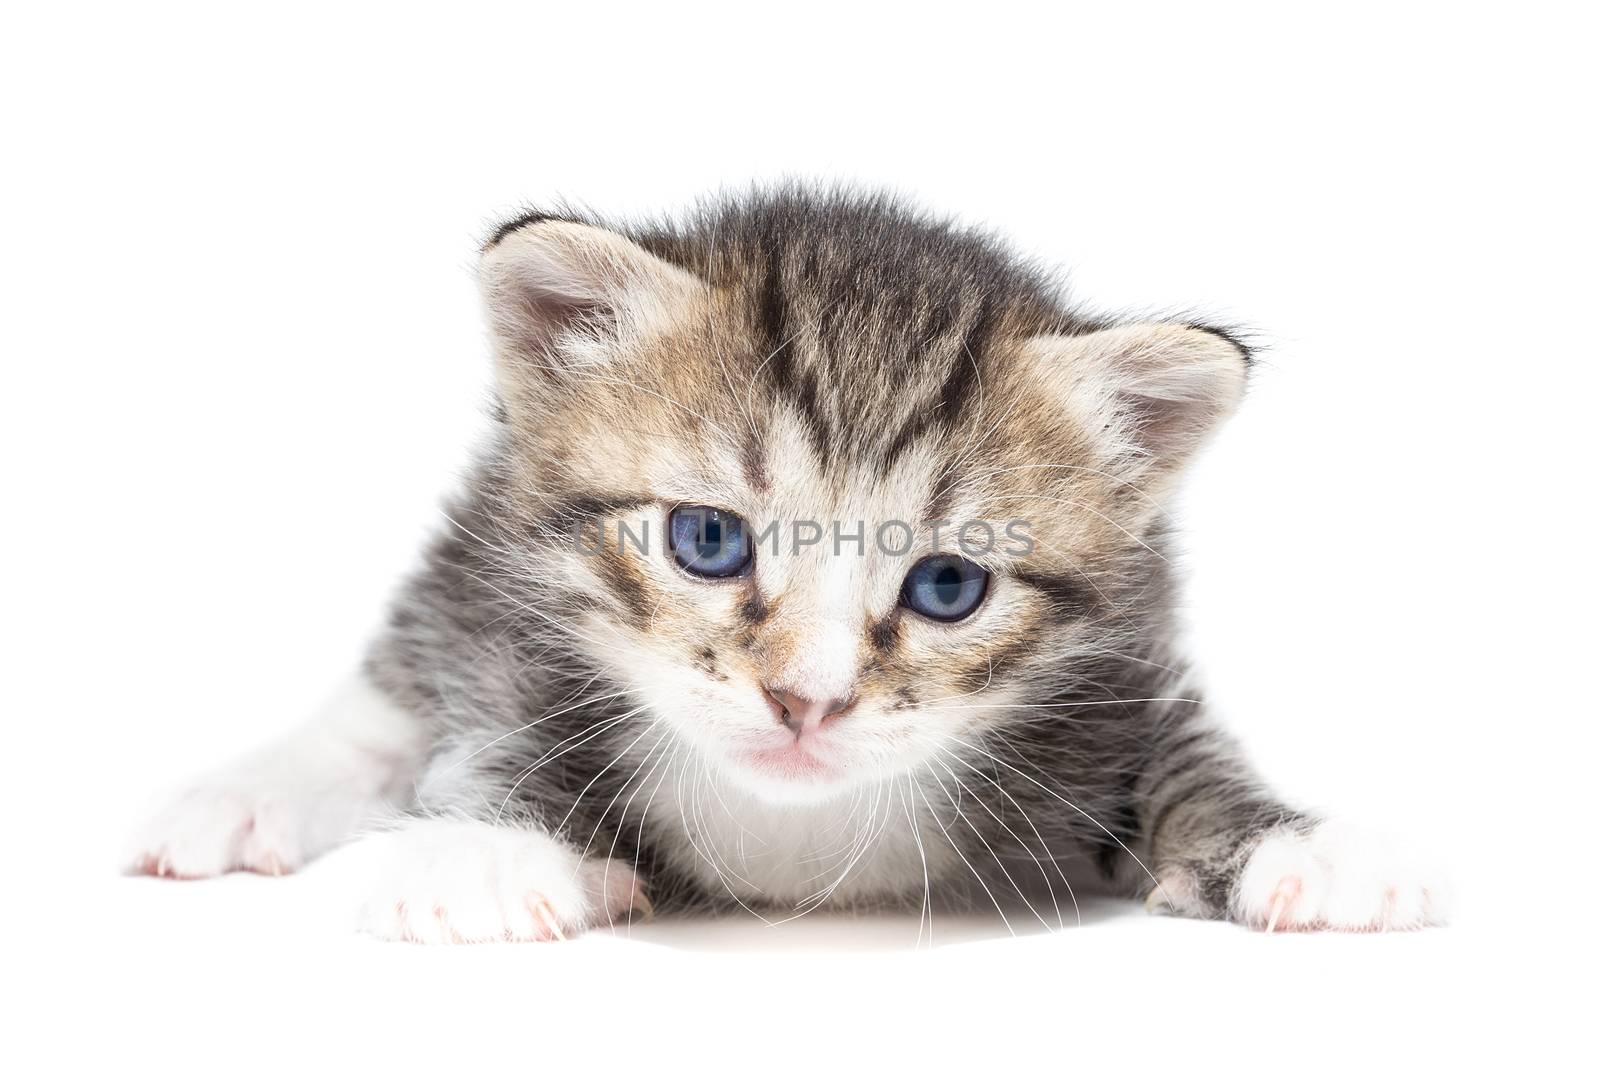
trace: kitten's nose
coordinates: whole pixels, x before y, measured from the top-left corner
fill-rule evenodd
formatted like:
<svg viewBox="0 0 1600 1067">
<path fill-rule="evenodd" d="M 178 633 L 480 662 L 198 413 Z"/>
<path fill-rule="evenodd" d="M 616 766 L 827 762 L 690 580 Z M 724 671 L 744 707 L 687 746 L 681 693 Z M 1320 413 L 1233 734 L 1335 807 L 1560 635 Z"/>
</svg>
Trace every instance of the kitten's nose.
<svg viewBox="0 0 1600 1067">
<path fill-rule="evenodd" d="M 805 731 L 816 731 L 826 718 L 846 711 L 854 703 L 852 699 L 811 698 L 780 689 L 769 689 L 766 694 L 775 705 L 782 722 L 798 735 Z"/>
</svg>

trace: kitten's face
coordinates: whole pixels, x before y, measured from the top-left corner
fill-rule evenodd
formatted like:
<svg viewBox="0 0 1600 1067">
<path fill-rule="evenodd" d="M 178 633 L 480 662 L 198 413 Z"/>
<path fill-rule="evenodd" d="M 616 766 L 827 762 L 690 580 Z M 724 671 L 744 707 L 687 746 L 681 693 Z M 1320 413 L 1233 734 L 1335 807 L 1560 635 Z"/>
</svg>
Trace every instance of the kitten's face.
<svg viewBox="0 0 1600 1067">
<path fill-rule="evenodd" d="M 1157 499 L 1194 444 L 1237 399 L 1244 365 L 1231 343 L 1184 326 L 1132 327 L 1067 338 L 1047 332 L 1037 310 L 1007 293 L 983 292 L 970 275 L 902 264 L 880 279 L 863 278 L 849 243 L 812 247 L 808 271 L 741 261 L 730 251 L 691 274 L 606 231 L 549 221 L 515 231 L 487 252 L 483 276 L 501 350 L 502 381 L 527 509 L 548 533 L 536 569 L 571 594 L 573 629 L 589 656 L 653 718 L 638 755 L 657 742 L 680 744 L 748 790 L 773 802 L 810 802 L 928 764 L 955 769 L 974 760 L 988 733 L 1023 719 L 1071 713 L 1050 705 L 1053 687 L 1130 619 Z"/>
</svg>

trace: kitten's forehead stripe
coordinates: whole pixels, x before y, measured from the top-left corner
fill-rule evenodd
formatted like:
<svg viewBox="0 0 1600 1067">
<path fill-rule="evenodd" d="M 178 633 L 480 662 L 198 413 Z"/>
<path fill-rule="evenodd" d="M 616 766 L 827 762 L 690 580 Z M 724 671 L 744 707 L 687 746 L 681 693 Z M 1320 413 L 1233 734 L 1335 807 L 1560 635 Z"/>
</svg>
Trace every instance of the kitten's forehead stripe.
<svg viewBox="0 0 1600 1067">
<path fill-rule="evenodd" d="M 934 479 L 922 517 L 924 522 L 930 522 L 946 516 L 951 508 L 957 481 L 957 473 L 953 466 L 946 464 Z"/>
<path fill-rule="evenodd" d="M 763 493 L 771 490 L 771 482 L 765 446 L 760 435 L 753 430 L 746 435 L 740 455 L 741 470 L 751 488 Z"/>
<path fill-rule="evenodd" d="M 951 348 L 950 367 L 939 393 L 938 403 L 929 411 L 929 418 L 949 427 L 957 421 L 967 403 L 981 395 L 982 365 L 989 355 L 989 340 L 995 328 L 995 313 L 988 300 L 981 300 L 965 331 Z"/>
<path fill-rule="evenodd" d="M 891 198 L 783 192 L 720 204 L 684 222 L 629 232 L 650 251 L 703 276 L 713 288 L 731 294 L 746 319 L 742 328 L 754 342 L 747 356 L 760 388 L 800 417 L 815 453 L 834 462 L 873 462 L 885 470 L 922 434 L 946 429 L 965 415 L 981 387 L 1003 327 L 1017 335 L 1073 325 L 1056 303 L 1052 283 L 1043 274 L 1021 264 L 988 235 L 955 227 L 895 203 Z"/>
</svg>

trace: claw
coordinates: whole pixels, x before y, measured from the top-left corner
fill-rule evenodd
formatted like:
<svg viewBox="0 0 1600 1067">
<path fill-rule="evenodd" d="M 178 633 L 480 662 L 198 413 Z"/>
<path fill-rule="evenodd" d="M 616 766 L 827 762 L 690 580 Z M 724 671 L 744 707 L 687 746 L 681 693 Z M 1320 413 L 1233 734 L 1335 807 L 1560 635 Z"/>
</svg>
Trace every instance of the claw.
<svg viewBox="0 0 1600 1067">
<path fill-rule="evenodd" d="M 565 942 L 566 938 L 554 913 L 548 902 L 542 897 L 530 893 L 529 909 L 547 928 L 554 939 Z"/>
<path fill-rule="evenodd" d="M 1289 904 L 1301 891 L 1300 879 L 1290 876 L 1280 881 L 1271 898 L 1272 903 L 1265 931 L 1268 935 L 1276 931 L 1279 921 Z"/>
<path fill-rule="evenodd" d="M 1156 885 L 1144 899 L 1144 907 L 1148 914 L 1155 914 L 1163 910 L 1170 913 L 1171 909 L 1160 886 Z"/>
<path fill-rule="evenodd" d="M 638 913 L 643 921 L 651 921 L 654 916 L 654 907 L 651 901 L 637 881 L 635 881 L 629 911 Z"/>
</svg>

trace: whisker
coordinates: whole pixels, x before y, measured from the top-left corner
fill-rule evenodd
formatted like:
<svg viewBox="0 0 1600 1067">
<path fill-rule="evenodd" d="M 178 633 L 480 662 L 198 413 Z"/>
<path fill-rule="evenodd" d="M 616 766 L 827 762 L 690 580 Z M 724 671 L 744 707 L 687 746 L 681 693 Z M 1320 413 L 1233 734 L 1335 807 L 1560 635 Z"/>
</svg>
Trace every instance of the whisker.
<svg viewBox="0 0 1600 1067">
<path fill-rule="evenodd" d="M 423 786 L 433 783 L 494 746 L 528 729 L 601 700 L 615 700 L 627 695 L 642 691 L 642 687 L 601 696 L 576 704 L 564 706 L 541 717 L 507 732 L 474 750 L 442 770 L 433 773 Z"/>
<path fill-rule="evenodd" d="M 1125 852 L 1129 855 L 1151 880 L 1156 889 L 1160 891 L 1173 911 L 1178 911 L 1176 906 L 1160 881 L 1131 849 L 1097 819 L 1079 806 L 1019 769 L 957 737 L 951 736 L 950 740 L 979 752 L 992 761 L 1016 773 L 1075 811 L 1104 833 Z"/>
<path fill-rule="evenodd" d="M 557 744 L 556 749 L 542 756 L 520 774 L 513 782 L 497 811 L 495 820 L 497 824 L 503 820 L 506 808 L 512 797 L 530 775 L 540 768 L 561 757 L 641 713 L 642 709 L 635 709 L 591 725 Z"/>
<path fill-rule="evenodd" d="M 939 745 L 941 752 L 967 767 L 999 791 L 1002 796 L 1017 810 L 1034 834 L 1041 848 L 1051 863 L 1069 893 L 1076 915 L 1078 925 L 1082 926 L 1082 918 L 1075 892 L 1037 826 L 1017 799 L 995 779 L 984 776 L 980 770 L 958 755 Z M 1058 918 L 1058 924 L 1064 924 L 1056 897 L 1050 884 L 1049 875 L 1031 848 L 991 810 L 990 815 L 995 818 L 1028 853 L 1039 868 Z M 989 812 L 988 806 L 973 792 L 974 798 Z"/>
<path fill-rule="evenodd" d="M 961 818 L 994 860 L 998 869 L 1025 906 L 1046 929 L 1050 928 L 1049 924 L 1033 906 L 1027 895 L 1017 883 L 1004 862 L 980 830 L 963 811 Z M 945 787 L 942 779 L 935 775 L 934 782 L 949 798 L 949 792 Z M 958 797 L 964 787 L 957 777 L 951 771 L 951 776 L 956 786 Z M 987 805 L 974 793 L 967 790 L 978 804 L 988 811 Z M 948 771 L 948 767 L 935 758 L 938 763 Z M 1057 909 L 1058 923 L 1060 922 L 1059 909 Z M 1040 868 L 1043 873 L 1042 863 Z"/>
<path fill-rule="evenodd" d="M 552 832 L 552 836 L 559 836 L 591 787 L 597 782 L 634 748 L 653 732 L 660 723 L 657 719 L 615 756 L 598 772 L 590 780 L 579 792 L 568 812 Z M 653 705 L 638 709 L 642 711 L 649 710 Z"/>
<path fill-rule="evenodd" d="M 919 924 L 916 944 L 920 946 L 925 917 L 928 933 L 928 943 L 931 948 L 933 941 L 933 919 L 931 893 L 931 882 L 926 854 L 917 822 L 907 801 L 906 793 L 896 781 L 896 793 L 900 800 L 915 842 L 922 868 L 923 878 L 923 892 L 922 905 L 919 911 Z"/>
<path fill-rule="evenodd" d="M 957 856 L 970 871 L 994 906 L 1003 924 L 1014 938 L 1016 933 L 995 896 L 971 862 L 967 858 L 943 824 L 936 822 Z M 925 793 L 913 776 L 909 781 L 932 812 L 932 806 L 928 801 Z"/>
</svg>

